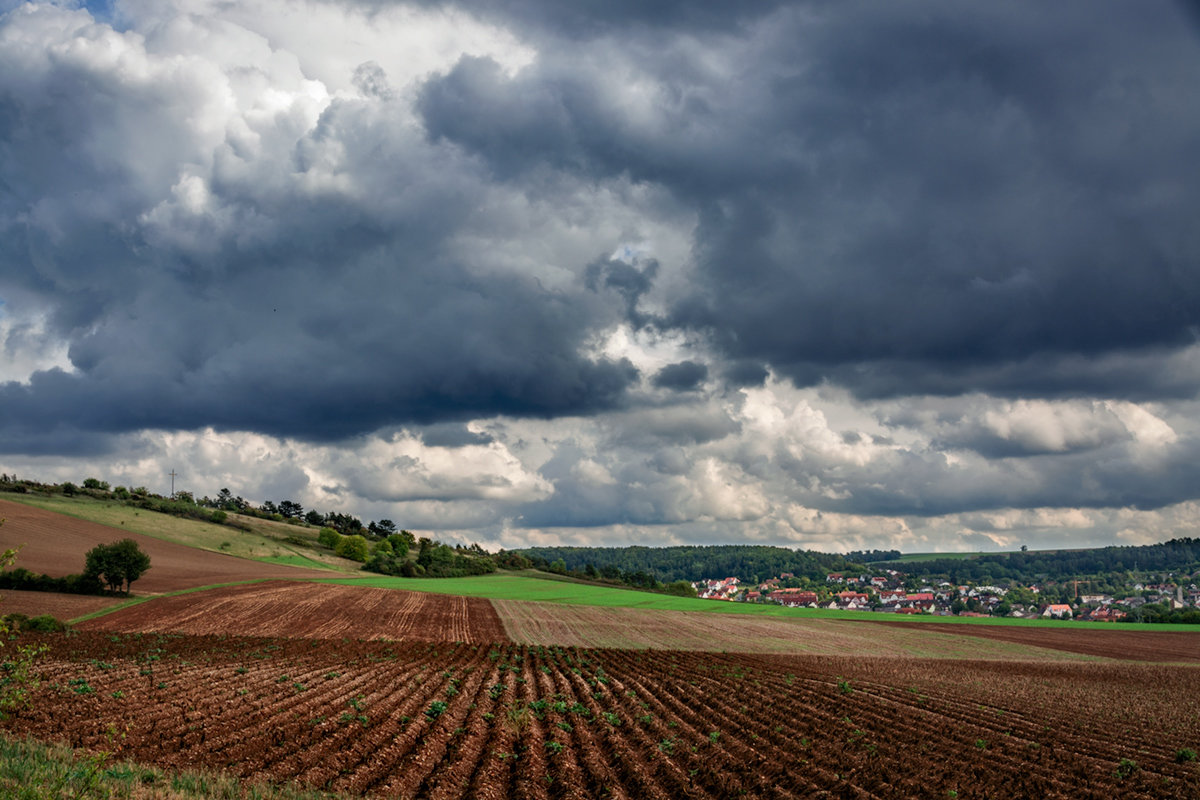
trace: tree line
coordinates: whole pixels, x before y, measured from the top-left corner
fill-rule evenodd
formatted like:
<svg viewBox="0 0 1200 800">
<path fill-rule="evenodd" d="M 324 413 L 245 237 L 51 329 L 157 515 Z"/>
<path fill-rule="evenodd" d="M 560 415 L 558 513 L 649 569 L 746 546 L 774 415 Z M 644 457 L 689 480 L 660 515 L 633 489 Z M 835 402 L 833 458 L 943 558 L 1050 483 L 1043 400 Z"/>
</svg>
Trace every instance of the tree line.
<svg viewBox="0 0 1200 800">
<path fill-rule="evenodd" d="M 863 565 L 840 555 L 762 545 L 712 545 L 657 547 L 635 546 L 617 548 L 589 547 L 539 547 L 518 549 L 512 552 L 528 559 L 536 565 L 561 563 L 564 570 L 586 572 L 589 565 L 602 577 L 623 575 L 634 581 L 640 573 L 661 583 L 731 577 L 754 583 L 786 573 L 815 580 L 824 580 L 829 572 L 861 570 Z"/>
<path fill-rule="evenodd" d="M 1193 573 L 1200 569 L 1200 538 L 1177 538 L 1158 544 L 1135 546 L 1112 546 L 1083 550 L 1042 551 L 975 555 L 968 558 L 945 558 L 914 562 L 880 562 L 876 567 L 888 567 L 931 579 L 943 579 L 955 584 L 996 584 L 1017 583 L 1027 585 L 1049 580 L 1060 581 L 1089 576 L 1099 581 L 1092 589 L 1103 591 L 1107 585 L 1122 585 L 1129 574 L 1160 573 Z"/>
</svg>

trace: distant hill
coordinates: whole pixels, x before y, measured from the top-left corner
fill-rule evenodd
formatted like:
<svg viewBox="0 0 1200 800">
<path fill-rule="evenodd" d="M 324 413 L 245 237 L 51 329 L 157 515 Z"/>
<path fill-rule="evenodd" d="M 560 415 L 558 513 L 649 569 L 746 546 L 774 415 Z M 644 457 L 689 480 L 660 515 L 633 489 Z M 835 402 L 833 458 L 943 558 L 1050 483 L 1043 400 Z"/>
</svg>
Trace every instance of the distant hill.
<svg viewBox="0 0 1200 800">
<path fill-rule="evenodd" d="M 559 560 L 568 571 L 583 571 L 590 565 L 601 575 L 611 577 L 616 569 L 625 575 L 648 574 L 665 583 L 682 580 L 691 581 L 713 578 L 737 577 L 743 581 L 762 580 L 789 572 L 798 577 L 823 580 L 828 572 L 865 568 L 841 555 L 761 545 L 717 545 L 713 546 L 680 546 L 658 547 L 635 546 L 619 548 L 585 547 L 536 547 L 511 551 L 528 559 L 541 569 L 549 568 Z"/>
<path fill-rule="evenodd" d="M 1060 580 L 1117 573 L 1171 573 L 1190 576 L 1200 570 L 1200 538 L 1181 538 L 1158 544 L 1135 546 L 1109 546 L 1092 549 L 1020 552 L 985 554 L 932 556 L 915 561 L 901 559 L 872 565 L 876 569 L 890 568 L 917 575 L 943 578 L 954 583 L 981 582 L 1007 582 L 1030 583 L 1042 580 Z"/>
</svg>

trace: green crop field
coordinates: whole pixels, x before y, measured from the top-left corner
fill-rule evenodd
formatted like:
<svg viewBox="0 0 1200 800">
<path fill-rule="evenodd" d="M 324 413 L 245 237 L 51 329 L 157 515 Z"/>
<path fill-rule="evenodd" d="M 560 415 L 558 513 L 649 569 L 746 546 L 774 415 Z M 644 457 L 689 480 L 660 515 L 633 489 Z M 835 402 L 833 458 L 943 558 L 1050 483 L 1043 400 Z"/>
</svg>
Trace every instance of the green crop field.
<svg viewBox="0 0 1200 800">
<path fill-rule="evenodd" d="M 287 534 L 315 540 L 315 532 L 265 520 L 247 520 L 255 530 L 244 531 L 231 527 L 128 506 L 114 500 L 100 500 L 82 495 L 71 497 L 30 494 L 5 494 L 4 499 L 21 503 L 68 516 L 196 548 L 274 564 L 347 572 L 357 569 L 358 565 L 329 553 L 294 545 L 285 541 Z"/>
<path fill-rule="evenodd" d="M 985 554 L 981 552 L 962 552 L 940 553 L 932 552 L 930 553 L 917 553 L 903 554 L 900 558 L 879 563 L 907 563 L 947 559 L 965 560 L 974 558 Z M 987 555 L 1003 555 L 1006 553 L 998 553 L 994 552 Z"/>
</svg>

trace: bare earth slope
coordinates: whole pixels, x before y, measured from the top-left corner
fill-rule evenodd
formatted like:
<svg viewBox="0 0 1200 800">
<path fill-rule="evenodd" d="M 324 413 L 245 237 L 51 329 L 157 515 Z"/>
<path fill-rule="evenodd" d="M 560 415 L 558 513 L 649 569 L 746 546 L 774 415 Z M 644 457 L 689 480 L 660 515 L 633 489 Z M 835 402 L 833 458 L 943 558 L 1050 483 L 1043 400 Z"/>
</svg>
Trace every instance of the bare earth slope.
<svg viewBox="0 0 1200 800">
<path fill-rule="evenodd" d="M 134 539 L 151 558 L 151 568 L 133 585 L 138 594 L 160 593 L 219 583 L 269 578 L 329 577 L 329 572 L 258 562 L 200 550 L 0 499 L 0 518 L 7 520 L 0 528 L 0 549 L 23 545 L 15 566 L 57 577 L 82 572 L 86 552 L 98 544 L 106 544 L 126 538 Z"/>
</svg>

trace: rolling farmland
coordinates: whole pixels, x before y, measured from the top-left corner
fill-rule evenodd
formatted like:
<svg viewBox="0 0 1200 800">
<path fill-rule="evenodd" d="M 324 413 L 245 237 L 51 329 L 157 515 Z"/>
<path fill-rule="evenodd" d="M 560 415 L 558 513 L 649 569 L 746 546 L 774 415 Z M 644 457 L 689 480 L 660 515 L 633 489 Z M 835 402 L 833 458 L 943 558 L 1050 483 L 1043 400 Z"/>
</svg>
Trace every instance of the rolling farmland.
<svg viewBox="0 0 1200 800">
<path fill-rule="evenodd" d="M 169 767 L 215 767 L 247 779 L 294 780 L 321 788 L 382 797 L 676 798 L 681 797 L 929 797 L 1194 798 L 1200 791 L 1200 770 L 1177 755 L 1200 741 L 1200 668 L 1136 664 L 1050 664 L 714 654 L 433 642 L 380 642 L 83 633 L 51 638 L 42 681 L 30 707 L 3 724 L 8 731 L 103 750 L 119 731 L 125 756 Z"/>
<path fill-rule="evenodd" d="M 1200 635 L 1179 631 L 855 621 L 802 614 L 738 613 L 738 606 L 509 576 L 432 583 L 461 595 L 403 591 L 425 582 L 363 581 L 359 585 L 274 579 L 156 597 L 80 623 L 72 635 L 23 633 L 15 643 L 45 643 L 31 702 L 0 723 L 4 737 L 30 736 L 172 769 L 204 768 L 251 781 L 292 782 L 357 797 L 404 798 L 844 798 L 1015 797 L 1080 798 L 1196 798 L 1200 791 Z M 201 580 L 298 571 L 171 545 L 154 585 L 165 591 L 195 588 Z M 55 542 L 79 546 L 111 535 L 112 529 L 30 510 L 52 540 L 27 549 L 45 565 Z M 65 612 L 115 601 L 44 595 Z M 8 610 L 21 610 L 29 593 L 12 593 Z M 39 530 L 25 519 L 14 530 Z"/>
</svg>

